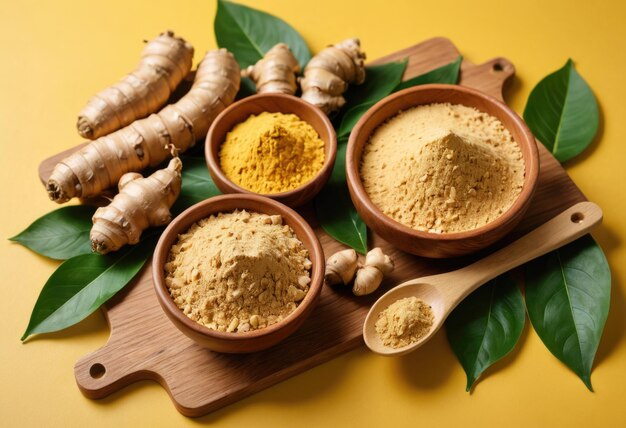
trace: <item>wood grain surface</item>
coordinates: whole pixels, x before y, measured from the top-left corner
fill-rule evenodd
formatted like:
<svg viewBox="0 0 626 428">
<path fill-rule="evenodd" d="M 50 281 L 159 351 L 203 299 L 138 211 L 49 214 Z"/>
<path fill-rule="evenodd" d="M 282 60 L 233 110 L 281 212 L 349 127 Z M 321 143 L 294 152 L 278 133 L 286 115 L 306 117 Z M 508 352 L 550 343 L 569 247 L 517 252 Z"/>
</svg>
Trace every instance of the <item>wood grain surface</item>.
<svg viewBox="0 0 626 428">
<path fill-rule="evenodd" d="M 182 414 L 193 417 L 202 415 L 236 401 L 362 345 L 362 325 L 369 308 L 375 300 L 394 285 L 417 277 L 444 272 L 466 265 L 481 255 L 453 260 L 432 260 L 409 255 L 393 248 L 377 236 L 370 234 L 369 247 L 379 246 L 395 260 L 396 268 L 374 295 L 356 298 L 348 289 L 323 288 L 318 306 L 299 330 L 285 341 L 267 351 L 241 355 L 219 354 L 200 347 L 174 327 L 158 304 L 152 284 L 150 268 L 146 267 L 134 281 L 105 305 L 104 310 L 111 329 L 110 339 L 105 346 L 81 358 L 74 367 L 77 384 L 85 396 L 96 399 L 104 397 L 138 380 L 150 379 L 159 382 L 170 395 L 175 406 Z M 534 199 L 522 222 L 499 245 L 531 230 L 575 203 L 586 200 L 584 196 L 549 152 L 539 146 L 541 171 Z M 403 78 L 408 79 L 453 61 L 460 53 L 448 39 L 435 38 L 379 59 L 378 63 L 406 58 L 410 59 Z M 479 66 L 463 61 L 460 84 L 476 88 L 502 100 L 502 87 L 514 73 L 514 66 L 504 58 L 496 58 Z M 316 222 L 310 205 L 299 210 L 315 229 L 327 256 L 344 247 L 323 232 Z M 65 152 L 44 161 L 39 170 L 42 181 L 47 178 L 55 164 L 69 152 Z"/>
</svg>

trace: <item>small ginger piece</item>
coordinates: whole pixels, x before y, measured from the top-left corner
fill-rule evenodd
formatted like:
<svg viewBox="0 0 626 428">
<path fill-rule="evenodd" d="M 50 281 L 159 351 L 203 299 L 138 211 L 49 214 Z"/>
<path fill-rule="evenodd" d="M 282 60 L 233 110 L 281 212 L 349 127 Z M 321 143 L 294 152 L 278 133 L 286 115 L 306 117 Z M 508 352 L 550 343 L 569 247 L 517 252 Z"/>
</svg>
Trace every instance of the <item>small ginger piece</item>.
<svg viewBox="0 0 626 428">
<path fill-rule="evenodd" d="M 377 290 L 381 283 L 384 276 L 392 272 L 394 268 L 394 264 L 390 257 L 384 254 L 378 246 L 367 253 L 365 263 L 356 273 L 356 277 L 352 288 L 353 294 L 359 296 L 369 294 Z"/>
<path fill-rule="evenodd" d="M 233 55 L 224 48 L 208 52 L 198 67 L 193 85 L 188 93 L 177 102 L 166 106 L 158 113 L 136 121 L 122 129 L 93 141 L 60 162 L 56 165 L 46 184 L 47 191 L 51 200 L 62 203 L 74 197 L 86 197 L 95 196 L 117 183 L 124 173 L 140 171 L 149 166 L 156 167 L 170 156 L 170 144 L 182 153 L 193 146 L 196 141 L 204 137 L 216 116 L 234 101 L 240 82 L 240 69 Z"/>
<path fill-rule="evenodd" d="M 127 244 L 138 244 L 142 231 L 149 227 L 159 226 L 169 223 L 172 217 L 170 211 L 171 207 L 180 194 L 182 162 L 176 157 L 171 160 L 166 168 L 158 170 L 148 177 L 144 178 L 140 174 L 132 172 L 122 176 L 119 182 L 119 192 L 108 206 L 98 208 L 93 217 L 93 226 L 90 233 L 90 238 L 93 251 L 103 254 L 117 250 Z"/>
<path fill-rule="evenodd" d="M 256 64 L 249 67 L 241 72 L 242 77 L 249 77 L 256 85 L 257 93 L 283 93 L 293 95 L 297 88 L 296 79 L 296 75 L 300 70 L 297 60 L 288 46 L 284 43 L 279 43 L 270 49 Z"/>
<path fill-rule="evenodd" d="M 365 81 L 365 69 L 364 64 L 365 54 L 361 51 L 359 38 L 351 38 L 330 46 L 324 49 L 312 58 L 304 69 L 304 76 L 299 80 L 302 91 L 302 99 L 318 107 L 328 114 L 338 110 L 346 103 L 342 94 L 347 90 L 348 84 L 354 83 L 358 85 Z"/>
<path fill-rule="evenodd" d="M 187 75 L 191 69 L 194 50 L 190 44 L 180 37 L 175 37 L 173 32 L 167 31 L 147 43 L 141 54 L 141 61 L 135 70 L 123 78 L 117 83 L 103 90 L 93 97 L 81 111 L 78 116 L 77 127 L 79 134 L 83 137 L 89 139 L 95 139 L 119 129 L 158 110 L 168 99 L 176 88 Z"/>
<path fill-rule="evenodd" d="M 340 251 L 330 256 L 326 262 L 326 266 L 324 279 L 326 284 L 331 285 L 341 284 L 346 285 L 354 278 L 358 263 L 358 257 L 356 251 L 353 249 L 345 249 L 347 250 Z"/>
<path fill-rule="evenodd" d="M 380 285 L 384 276 L 392 272 L 394 268 L 394 264 L 390 257 L 386 255 L 382 252 L 381 248 L 377 247 L 368 252 L 366 256 L 364 265 L 359 266 L 357 252 L 352 249 L 343 250 L 332 255 L 326 262 L 325 283 L 329 285 L 341 284 L 346 285 L 354 279 L 354 283 L 352 288 L 353 294 L 360 296 L 369 294 L 375 291 Z"/>
</svg>

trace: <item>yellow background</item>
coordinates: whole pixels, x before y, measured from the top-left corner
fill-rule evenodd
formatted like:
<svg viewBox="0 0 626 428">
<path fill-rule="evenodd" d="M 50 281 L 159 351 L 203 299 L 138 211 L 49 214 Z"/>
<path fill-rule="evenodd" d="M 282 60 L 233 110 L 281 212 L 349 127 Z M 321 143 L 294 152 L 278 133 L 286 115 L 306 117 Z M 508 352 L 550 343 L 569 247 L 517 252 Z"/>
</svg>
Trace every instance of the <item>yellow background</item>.
<svg viewBox="0 0 626 428">
<path fill-rule="evenodd" d="M 594 146 L 565 167 L 586 195 L 605 210 L 605 222 L 594 234 L 606 253 L 613 271 L 612 306 L 591 379 L 597 392 L 589 393 L 579 379 L 551 355 L 528 325 L 514 353 L 488 371 L 471 395 L 465 393 L 465 376 L 441 333 L 421 351 L 402 358 L 385 359 L 359 349 L 201 419 L 190 420 L 177 413 L 166 392 L 156 383 L 142 382 L 99 402 L 83 398 L 75 384 L 72 367 L 78 358 L 104 344 L 109 332 L 100 312 L 64 332 L 41 337 L 23 346 L 19 340 L 42 285 L 58 265 L 6 240 L 45 213 L 58 207 L 48 200 L 36 174 L 39 161 L 81 141 L 74 128 L 76 114 L 90 96 L 131 70 L 136 65 L 143 40 L 171 27 L 196 46 L 196 61 L 205 50 L 216 47 L 213 32 L 214 0 L 140 1 L 3 1 L 0 7 L 0 192 L 2 199 L 0 214 L 0 264 L 2 273 L 0 307 L 0 426 L 90 426 L 195 425 L 199 423 L 254 426 L 376 425 L 447 426 L 626 426 L 626 345 L 624 340 L 626 277 L 626 195 L 626 93 L 624 86 L 626 63 L 626 9 L 622 0 L 603 1 L 399 1 L 369 2 L 361 0 L 267 1 L 246 2 L 283 18 L 299 30 L 314 51 L 348 36 L 359 36 L 369 57 L 373 59 L 434 36 L 445 36 L 454 41 L 467 60 L 477 63 L 502 55 L 517 65 L 517 78 L 505 97 L 512 107 L 521 113 L 530 90 L 545 75 L 558 68 L 571 56 L 597 95 L 604 120 Z"/>
</svg>

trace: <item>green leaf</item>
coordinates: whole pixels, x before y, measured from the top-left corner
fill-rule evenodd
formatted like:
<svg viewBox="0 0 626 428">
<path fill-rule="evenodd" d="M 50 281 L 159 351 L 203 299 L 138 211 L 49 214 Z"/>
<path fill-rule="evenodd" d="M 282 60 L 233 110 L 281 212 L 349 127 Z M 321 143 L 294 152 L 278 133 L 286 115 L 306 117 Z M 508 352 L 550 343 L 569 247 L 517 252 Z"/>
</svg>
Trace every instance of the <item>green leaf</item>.
<svg viewBox="0 0 626 428">
<path fill-rule="evenodd" d="M 366 102 L 355 106 L 351 108 L 343 115 L 339 129 L 337 132 L 337 138 L 343 138 L 348 137 L 351 132 L 353 128 L 363 115 L 368 110 L 379 101 L 372 101 L 370 102 Z"/>
<path fill-rule="evenodd" d="M 611 276 L 607 261 L 601 249 L 589 235 L 531 262 L 526 265 L 526 305 L 531 323 L 543 342 L 554 355 L 576 373 L 590 390 L 592 390 L 590 375 L 594 358 L 608 314 L 610 299 Z"/>
<path fill-rule="evenodd" d="M 523 115 L 525 120 L 534 134 L 560 162 L 567 161 L 582 152 L 592 141 L 597 132 L 599 121 L 599 109 L 595 98 L 589 86 L 577 72 L 570 58 L 564 67 L 549 75 L 539 82 L 530 94 Z"/>
<path fill-rule="evenodd" d="M 376 66 L 366 67 L 366 81 L 361 85 L 351 85 L 346 94 L 346 107 L 347 111 L 339 127 L 338 136 L 339 141 L 336 160 L 330 180 L 316 198 L 315 204 L 318 221 L 324 230 L 335 239 L 363 254 L 367 253 L 367 227 L 356 211 L 351 201 L 346 183 L 345 168 L 346 138 L 355 123 L 368 108 L 389 94 L 400 83 L 407 64 L 407 59 L 399 62 L 388 63 Z M 349 112 L 356 107 L 355 112 Z"/>
<path fill-rule="evenodd" d="M 383 93 L 378 91 L 373 98 L 360 104 L 354 106 L 347 111 L 342 118 L 337 134 L 339 138 L 345 137 L 349 135 L 352 129 L 360 119 L 364 113 L 368 110 L 375 104 L 390 93 L 418 85 L 430 83 L 442 83 L 453 84 L 457 82 L 459 74 L 462 58 L 460 55 L 456 60 L 451 63 L 426 73 L 403 82 L 400 82 L 387 93 L 378 99 L 376 98 Z M 392 73 L 396 78 L 399 71 L 398 67 Z M 399 74 L 401 79 L 404 69 Z M 387 85 L 385 90 L 389 89 L 389 85 Z"/>
<path fill-rule="evenodd" d="M 39 218 L 23 231 L 10 239 L 42 255 L 53 259 L 64 260 L 78 255 L 91 253 L 91 246 L 89 235 L 92 224 L 92 218 L 96 207 L 79 205 L 63 207 L 49 213 Z"/>
<path fill-rule="evenodd" d="M 419 85 L 435 83 L 446 84 L 456 84 L 458 80 L 463 57 L 459 56 L 456 60 L 448 64 L 423 74 L 402 82 L 394 89 L 394 92 L 404 89 Z"/>
<path fill-rule="evenodd" d="M 277 17 L 255 9 L 225 0 L 219 0 L 214 25 L 215 36 L 219 47 L 226 48 L 235 55 L 239 65 L 243 68 L 256 63 L 270 49 L 278 43 L 284 42 L 289 46 L 300 65 L 302 69 L 311 57 L 309 49 L 301 35 L 287 23 Z"/>
<path fill-rule="evenodd" d="M 66 261 L 53 273 L 44 286 L 33 309 L 27 329 L 21 339 L 23 341 L 30 335 L 57 331 L 75 324 L 87 317 L 127 284 L 131 281 L 151 255 L 159 235 L 152 233 L 138 244 L 109 255 L 90 254 L 76 256 Z"/>
<path fill-rule="evenodd" d="M 402 77 L 406 68 L 407 60 L 397 61 L 374 66 L 366 66 L 366 78 L 364 83 L 360 85 L 350 85 L 345 95 L 346 101 L 344 108 L 346 111 L 358 105 L 366 103 L 375 103 L 391 93 L 398 84 L 402 81 Z"/>
<path fill-rule="evenodd" d="M 335 164 L 329 181 L 315 199 L 316 214 L 322 228 L 331 236 L 338 241 L 353 248 L 358 252 L 363 254 L 367 253 L 367 227 L 356 211 L 351 201 L 346 183 L 345 166 L 346 145 L 344 140 L 338 146 Z"/>
<path fill-rule="evenodd" d="M 467 382 L 466 391 L 470 391 L 474 383 L 485 370 L 513 350 L 521 335 L 525 324 L 525 309 L 522 295 L 514 279 L 508 274 L 504 274 L 484 285 L 474 292 L 458 305 L 446 321 L 446 329 L 448 340 L 454 352 L 461 363 L 467 375 Z"/>
<path fill-rule="evenodd" d="M 172 210 L 173 213 L 179 213 L 183 211 L 187 208 L 199 202 L 221 193 L 214 183 L 210 175 L 204 158 L 186 157 L 181 158 L 183 163 L 181 192 Z"/>
</svg>

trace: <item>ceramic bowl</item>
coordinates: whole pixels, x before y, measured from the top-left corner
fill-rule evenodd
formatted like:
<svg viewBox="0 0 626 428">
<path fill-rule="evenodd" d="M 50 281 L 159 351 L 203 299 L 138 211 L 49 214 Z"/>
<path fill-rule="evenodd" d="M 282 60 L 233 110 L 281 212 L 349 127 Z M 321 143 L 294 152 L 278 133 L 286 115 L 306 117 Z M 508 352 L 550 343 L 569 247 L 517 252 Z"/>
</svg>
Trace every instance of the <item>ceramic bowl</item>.
<svg viewBox="0 0 626 428">
<path fill-rule="evenodd" d="M 218 196 L 211 198 L 192 206 L 174 219 L 165 230 L 158 241 L 153 257 L 152 272 L 154 286 L 159 303 L 170 321 L 183 333 L 201 345 L 215 351 L 227 353 L 246 353 L 263 350 L 276 344 L 296 331 L 311 313 L 317 302 L 322 288 L 325 262 L 322 248 L 314 232 L 305 220 L 290 208 L 271 199 L 256 195 L 235 194 Z M 294 311 L 281 321 L 264 328 L 243 333 L 229 333 L 213 330 L 188 318 L 178 307 L 173 300 L 165 284 L 164 264 L 166 263 L 171 246 L 177 241 L 178 235 L 185 232 L 196 221 L 221 212 L 231 212 L 235 209 L 253 211 L 270 215 L 281 214 L 283 223 L 290 226 L 309 252 L 309 257 L 312 262 L 310 287 L 305 297 Z"/>
<path fill-rule="evenodd" d="M 278 112 L 286 114 L 295 114 L 314 128 L 324 143 L 325 159 L 322 168 L 312 180 L 295 189 L 285 192 L 263 195 L 292 207 L 298 207 L 310 201 L 322 188 L 329 179 L 335 160 L 337 148 L 336 134 L 332 125 L 326 114 L 316 107 L 294 96 L 282 94 L 260 94 L 247 97 L 231 105 L 220 114 L 212 124 L 208 132 L 205 147 L 205 155 L 210 174 L 218 188 L 224 193 L 236 193 L 255 194 L 249 190 L 239 186 L 227 178 L 220 166 L 219 155 L 219 150 L 229 131 L 252 115 L 257 115 L 263 112 Z"/>
<path fill-rule="evenodd" d="M 536 187 L 539 171 L 539 156 L 534 136 L 522 119 L 502 102 L 479 91 L 462 86 L 433 84 L 406 89 L 383 99 L 366 112 L 353 129 L 348 144 L 346 158 L 346 168 L 347 182 L 352 200 L 360 216 L 373 231 L 395 246 L 405 251 L 416 255 L 434 258 L 443 258 L 466 255 L 482 249 L 496 242 L 513 229 L 519 222 L 528 208 Z M 370 199 L 365 190 L 359 174 L 360 161 L 364 146 L 378 126 L 401 111 L 420 105 L 432 103 L 445 103 L 460 104 L 472 107 L 498 118 L 510 132 L 521 149 L 525 165 L 524 183 L 520 194 L 511 207 L 495 220 L 479 228 L 462 232 L 438 234 L 419 231 L 402 224 L 385 215 Z"/>
</svg>

